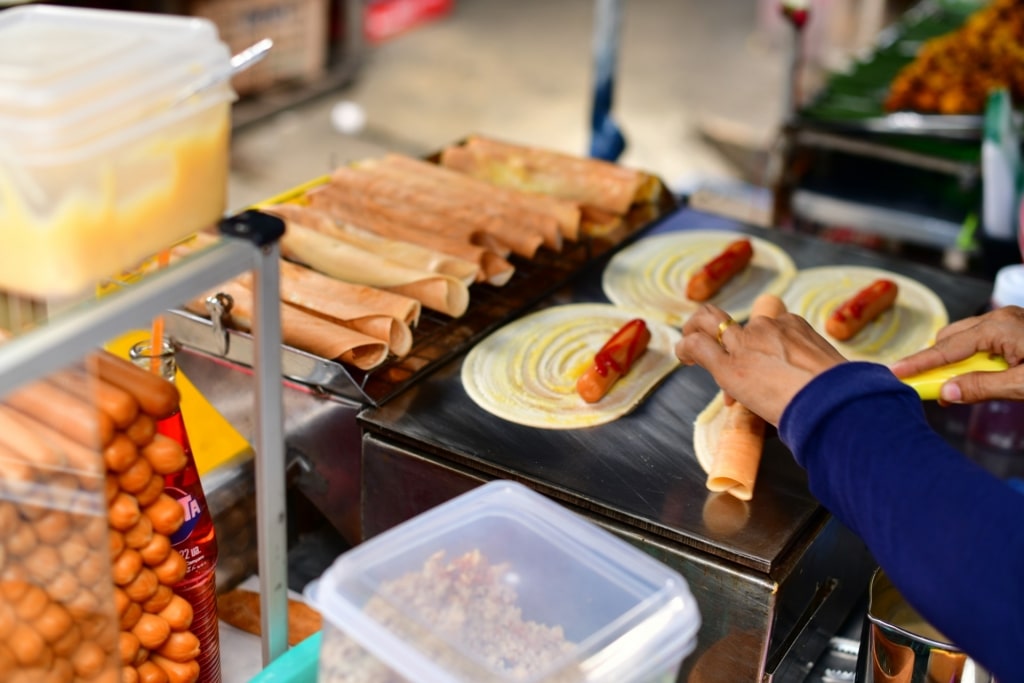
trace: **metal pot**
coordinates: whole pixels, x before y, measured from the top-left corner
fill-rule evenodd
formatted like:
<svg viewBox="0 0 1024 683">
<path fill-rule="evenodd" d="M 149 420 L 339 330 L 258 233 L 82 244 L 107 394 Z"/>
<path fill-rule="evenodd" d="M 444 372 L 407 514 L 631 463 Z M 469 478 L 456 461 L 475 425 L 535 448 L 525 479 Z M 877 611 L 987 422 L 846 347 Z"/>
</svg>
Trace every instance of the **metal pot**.
<svg viewBox="0 0 1024 683">
<path fill-rule="evenodd" d="M 882 570 L 878 568 L 871 579 L 869 591 L 869 602 L 859 650 L 856 683 L 994 683 L 992 676 L 923 619 L 902 597 Z"/>
</svg>

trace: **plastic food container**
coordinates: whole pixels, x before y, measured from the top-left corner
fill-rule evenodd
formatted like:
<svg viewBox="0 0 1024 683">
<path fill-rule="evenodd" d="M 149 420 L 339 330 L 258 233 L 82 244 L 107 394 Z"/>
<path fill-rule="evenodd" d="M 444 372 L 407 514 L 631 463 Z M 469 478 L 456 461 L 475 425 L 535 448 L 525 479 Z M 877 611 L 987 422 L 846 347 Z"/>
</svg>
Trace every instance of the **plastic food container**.
<svg viewBox="0 0 1024 683">
<path fill-rule="evenodd" d="M 398 681 L 413 682 L 599 682 L 674 681 L 682 661 L 693 649 L 701 618 L 685 580 L 671 569 L 577 515 L 518 484 L 498 480 L 460 496 L 343 554 L 305 594 L 324 616 L 318 680 L 322 683 L 357 680 L 367 683 Z"/>
<path fill-rule="evenodd" d="M 190 97 L 182 95 L 210 74 L 227 73 L 230 56 L 211 21 L 187 17 L 36 5 L 11 8 L 0 13 L 0 288 L 39 299 L 74 296 L 221 218 L 226 205 L 231 102 L 236 98 L 227 80 Z"/>
<path fill-rule="evenodd" d="M 77 364 L 46 380 L 32 383 L 0 396 L 0 632 L 0 679 L 6 683 L 41 683 L 45 681 L 70 681 L 76 676 L 101 683 L 120 680 L 120 659 L 118 655 L 118 618 L 111 562 L 104 462 L 99 444 L 100 436 L 87 407 L 54 388 L 70 386 L 69 379 L 75 378 L 75 385 L 92 389 L 90 373 Z M 64 402 L 53 400 L 58 393 Z"/>
</svg>

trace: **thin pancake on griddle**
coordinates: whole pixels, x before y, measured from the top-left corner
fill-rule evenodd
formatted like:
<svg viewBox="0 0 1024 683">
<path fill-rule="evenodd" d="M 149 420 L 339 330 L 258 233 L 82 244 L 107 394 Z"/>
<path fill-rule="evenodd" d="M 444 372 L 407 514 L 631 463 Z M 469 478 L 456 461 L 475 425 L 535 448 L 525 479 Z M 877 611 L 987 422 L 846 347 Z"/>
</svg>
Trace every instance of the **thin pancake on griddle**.
<svg viewBox="0 0 1024 683">
<path fill-rule="evenodd" d="M 848 359 L 888 363 L 920 350 L 932 343 L 938 331 L 948 323 L 948 314 L 943 303 L 934 292 L 916 280 L 900 274 L 876 268 L 847 265 L 837 265 L 805 269 L 798 272 L 783 296 L 787 309 L 803 317 Z M 898 285 L 899 291 L 895 304 L 845 343 L 832 338 L 825 330 L 825 322 L 835 308 L 877 279 L 891 279 Z"/>
<path fill-rule="evenodd" d="M 646 350 L 600 401 L 589 405 L 576 391 L 577 378 L 594 362 L 595 355 L 624 324 L 637 317 L 637 312 L 606 304 L 570 304 L 541 310 L 506 325 L 476 345 L 467 355 L 462 368 L 462 383 L 468 395 L 483 409 L 503 419 L 523 425 L 548 429 L 574 429 L 607 423 L 631 412 L 653 388 L 679 365 L 673 349 L 680 336 L 678 331 L 662 323 L 647 321 L 651 339 Z"/>
<path fill-rule="evenodd" d="M 795 274 L 795 264 L 781 248 L 766 240 L 732 231 L 688 230 L 646 237 L 616 254 L 606 266 L 602 276 L 602 288 L 607 297 L 615 304 L 637 308 L 670 324 L 681 325 L 702 304 L 685 298 L 685 290 L 690 276 L 721 252 L 729 243 L 742 237 L 751 240 L 753 255 L 750 265 L 736 276 L 708 301 L 724 310 L 737 320 L 743 320 L 748 316 L 756 298 L 763 293 L 781 294 Z"/>
</svg>

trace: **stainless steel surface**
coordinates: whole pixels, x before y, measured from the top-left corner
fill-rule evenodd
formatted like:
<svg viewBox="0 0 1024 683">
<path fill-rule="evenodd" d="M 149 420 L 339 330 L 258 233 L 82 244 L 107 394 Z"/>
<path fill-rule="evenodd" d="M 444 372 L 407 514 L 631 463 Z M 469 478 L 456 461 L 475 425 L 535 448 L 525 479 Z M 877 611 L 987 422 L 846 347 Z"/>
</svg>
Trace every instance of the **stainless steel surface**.
<svg viewBox="0 0 1024 683">
<path fill-rule="evenodd" d="M 889 115 L 831 121 L 814 121 L 812 125 L 822 128 L 850 132 L 861 132 L 908 135 L 926 135 L 932 137 L 960 140 L 981 140 L 984 126 L 984 117 L 980 115 L 934 115 L 909 112 L 896 112 Z M 1020 119 L 1018 115 L 1015 122 L 1019 127 Z"/>
<path fill-rule="evenodd" d="M 808 129 L 799 129 L 794 132 L 794 140 L 796 145 L 805 147 L 838 150 L 857 155 L 937 172 L 956 177 L 962 185 L 968 186 L 978 181 L 981 171 L 979 164 L 955 161 L 931 155 L 898 148 L 877 142 L 834 133 Z"/>
<path fill-rule="evenodd" d="M 25 383 L 39 378 L 82 356 L 89 349 L 101 347 L 120 332 L 148 326 L 154 316 L 252 267 L 252 244 L 240 240 L 223 239 L 207 249 L 183 259 L 131 286 L 127 286 L 99 300 L 92 300 L 58 314 L 45 324 L 6 343 L 0 353 L 0 396 Z"/>
<path fill-rule="evenodd" d="M 180 309 L 169 310 L 165 321 L 168 331 L 177 342 L 186 347 L 221 357 L 229 361 L 249 367 L 254 367 L 255 352 L 253 335 L 221 325 L 218 318 L 207 319 Z M 281 374 L 286 377 L 356 401 L 371 402 L 370 397 L 366 396 L 361 382 L 349 372 L 345 365 L 318 357 L 296 348 L 281 346 Z"/>
<path fill-rule="evenodd" d="M 282 373 L 281 352 L 281 316 L 279 278 L 279 248 L 274 243 L 257 250 L 253 271 L 253 289 L 255 317 L 254 364 L 257 375 L 266 381 L 256 382 L 255 401 L 260 417 L 256 440 L 255 481 L 257 505 L 257 545 L 261 602 L 260 614 L 263 664 L 267 666 L 288 649 L 287 519 L 283 420 L 284 412 L 280 378 Z"/>
<path fill-rule="evenodd" d="M 283 426 L 286 452 L 286 484 L 297 486 L 337 529 L 349 544 L 354 545 L 360 540 L 359 522 L 360 437 L 354 416 L 363 405 L 287 381 L 282 383 L 284 410 Z M 250 442 L 254 441 L 256 426 L 250 400 L 257 381 L 249 370 L 185 346 L 178 356 L 180 367 L 206 399 Z M 214 471 L 208 480 L 215 491 L 223 487 L 231 488 L 235 497 L 251 495 L 254 490 L 251 461 L 234 463 Z"/>
<path fill-rule="evenodd" d="M 693 421 L 717 390 L 709 374 L 697 367 L 679 367 L 633 413 L 607 425 L 581 430 L 539 430 L 504 421 L 479 408 L 465 393 L 460 380 L 461 358 L 457 358 L 391 401 L 360 414 L 364 428 L 490 474 L 525 479 L 544 492 L 585 509 L 594 508 L 611 517 L 627 521 L 645 530 L 761 572 L 770 572 L 792 538 L 809 525 L 820 508 L 806 488 L 806 477 L 774 433 L 768 435 L 756 496 L 744 511 L 750 516 L 742 527 L 726 537 L 705 514 L 704 474 L 697 463 L 692 449 Z M 954 320 L 974 314 L 986 303 L 990 290 L 988 283 L 802 235 L 744 227 L 743 231 L 778 244 L 801 267 L 835 264 L 863 265 L 883 268 L 914 278 L 936 292 Z M 599 287 L 600 263 L 579 282 L 546 301 L 545 305 L 577 301 L 606 300 Z M 673 230 L 670 218 L 651 232 Z"/>
<path fill-rule="evenodd" d="M 681 367 L 664 381 L 633 413 L 609 425 L 570 431 L 532 429 L 501 420 L 476 407 L 460 384 L 461 358 L 456 358 L 385 404 L 359 413 L 364 432 L 364 482 L 377 488 L 364 491 L 364 520 L 367 536 L 415 510 L 417 493 L 427 506 L 448 492 L 480 480 L 503 478 L 518 480 L 612 527 L 681 570 L 696 589 L 704 620 L 698 659 L 707 662 L 720 659 L 735 665 L 742 676 L 729 680 L 751 680 L 751 665 L 779 681 L 806 674 L 864 589 L 873 566 L 861 544 L 827 514 L 807 490 L 806 477 L 773 431 L 768 435 L 754 499 L 747 504 L 709 493 L 692 448 L 693 420 L 717 391 L 708 373 L 696 367 Z M 801 268 L 832 264 L 866 265 L 888 269 L 912 277 L 938 293 L 953 320 L 973 314 L 988 300 L 988 283 L 802 235 L 746 227 L 740 230 L 779 244 Z M 602 300 L 599 263 L 574 284 L 540 304 Z M 686 214 L 682 211 L 654 228 L 653 233 L 678 229 Z M 384 522 L 374 521 L 374 515 L 391 516 Z"/>
<path fill-rule="evenodd" d="M 957 647 L 948 643 L 909 606 L 880 568 L 874 574 L 870 582 L 868 607 L 858 656 L 856 682 L 861 683 L 930 683 L 937 680 L 946 683 L 990 683 L 994 680 L 989 673 L 971 660 Z"/>
<path fill-rule="evenodd" d="M 794 191 L 791 199 L 794 214 L 805 220 L 819 222 L 829 225 L 841 225 L 911 243 L 945 249 L 956 248 L 962 227 L 954 222 L 870 204 L 843 199 L 804 189 Z"/>
</svg>

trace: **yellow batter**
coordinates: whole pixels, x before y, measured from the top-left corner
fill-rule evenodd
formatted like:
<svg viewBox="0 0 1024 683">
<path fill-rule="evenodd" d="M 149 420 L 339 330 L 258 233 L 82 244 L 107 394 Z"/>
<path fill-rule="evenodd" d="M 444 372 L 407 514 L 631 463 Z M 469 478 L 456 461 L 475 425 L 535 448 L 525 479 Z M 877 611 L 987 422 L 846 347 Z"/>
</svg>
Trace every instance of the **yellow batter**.
<svg viewBox="0 0 1024 683">
<path fill-rule="evenodd" d="M 0 289 L 41 298 L 66 297 L 86 292 L 100 280 L 114 275 L 196 231 L 219 220 L 225 210 L 230 132 L 230 102 L 221 103 L 135 142 L 79 163 L 38 168 L 31 177 L 20 168 L 0 167 Z M 62 189 L 48 202 L 47 189 L 37 185 L 45 180 Z"/>
</svg>

